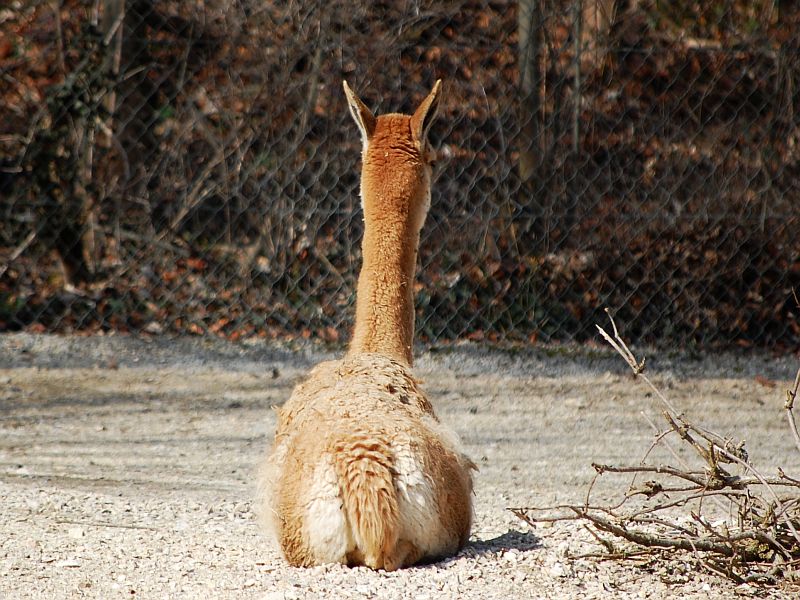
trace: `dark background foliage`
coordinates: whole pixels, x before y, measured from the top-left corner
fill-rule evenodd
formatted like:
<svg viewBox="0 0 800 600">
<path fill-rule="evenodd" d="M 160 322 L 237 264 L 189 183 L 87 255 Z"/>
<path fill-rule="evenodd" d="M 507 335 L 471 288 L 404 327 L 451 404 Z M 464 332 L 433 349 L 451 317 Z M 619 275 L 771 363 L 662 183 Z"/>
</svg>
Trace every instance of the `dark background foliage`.
<svg viewBox="0 0 800 600">
<path fill-rule="evenodd" d="M 635 339 L 661 345 L 797 347 L 800 321 L 792 290 L 800 285 L 800 113 L 800 9 L 791 2 L 613 0 L 326 2 L 88 0 L 14 1 L 0 12 L 0 330 L 219 334 L 230 338 L 299 336 L 344 342 L 349 333 L 362 227 L 358 197 L 359 139 L 345 106 L 340 81 L 346 78 L 376 112 L 411 111 L 440 76 L 445 82 L 444 104 L 431 136 L 439 151 L 431 212 L 424 230 L 417 287 L 418 333 L 423 340 L 582 341 L 591 338 L 607 306 Z"/>
</svg>

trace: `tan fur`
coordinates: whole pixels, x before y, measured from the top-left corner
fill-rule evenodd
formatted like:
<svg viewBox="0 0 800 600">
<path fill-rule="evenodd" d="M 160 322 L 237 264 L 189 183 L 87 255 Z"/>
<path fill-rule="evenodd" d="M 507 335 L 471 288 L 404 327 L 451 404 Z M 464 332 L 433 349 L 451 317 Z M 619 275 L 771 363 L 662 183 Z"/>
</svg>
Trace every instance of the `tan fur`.
<svg viewBox="0 0 800 600">
<path fill-rule="evenodd" d="M 420 231 L 430 203 L 430 162 L 432 158 L 426 135 L 438 105 L 439 82 L 412 116 L 391 114 L 376 118 L 345 84 L 349 105 L 363 138 L 362 200 L 365 222 L 362 268 L 358 285 L 356 323 L 352 343 L 345 359 L 317 365 L 280 410 L 273 448 L 264 470 L 265 507 L 286 558 L 292 565 L 307 566 L 333 562 L 390 570 L 455 553 L 468 539 L 472 516 L 472 462 L 463 454 L 456 435 L 440 422 L 410 372 L 414 322 L 413 281 Z"/>
<path fill-rule="evenodd" d="M 361 182 L 362 207 L 366 226 L 362 246 L 363 263 L 358 284 L 356 308 L 356 323 L 350 349 L 351 354 L 362 352 L 382 352 L 411 366 L 414 324 L 413 285 L 420 231 L 430 204 L 431 162 L 434 156 L 421 121 L 427 116 L 433 118 L 438 100 L 439 82 L 413 116 L 390 114 L 371 119 L 362 129 L 362 137 L 371 124 L 373 129 L 365 134 Z"/>
</svg>

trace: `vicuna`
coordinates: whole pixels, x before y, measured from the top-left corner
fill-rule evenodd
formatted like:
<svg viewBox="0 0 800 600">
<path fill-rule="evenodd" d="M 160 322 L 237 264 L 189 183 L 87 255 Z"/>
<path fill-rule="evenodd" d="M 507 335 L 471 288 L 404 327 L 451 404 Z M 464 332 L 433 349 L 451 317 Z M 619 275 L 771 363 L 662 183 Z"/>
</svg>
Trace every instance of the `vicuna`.
<svg viewBox="0 0 800 600">
<path fill-rule="evenodd" d="M 457 553 L 469 537 L 472 515 L 472 470 L 476 466 L 464 455 L 456 435 L 440 421 L 411 373 L 414 324 L 413 287 L 420 232 L 430 206 L 431 166 L 435 156 L 427 137 L 439 105 L 441 84 L 440 80 L 412 115 L 388 114 L 375 117 L 344 81 L 344 92 L 363 141 L 361 191 L 364 218 L 363 263 L 357 287 L 356 322 L 350 349 L 343 360 L 320 363 L 296 389 L 279 412 L 273 448 L 264 468 L 265 508 L 286 558 L 292 565 L 308 566 L 334 562 L 391 570 Z"/>
</svg>

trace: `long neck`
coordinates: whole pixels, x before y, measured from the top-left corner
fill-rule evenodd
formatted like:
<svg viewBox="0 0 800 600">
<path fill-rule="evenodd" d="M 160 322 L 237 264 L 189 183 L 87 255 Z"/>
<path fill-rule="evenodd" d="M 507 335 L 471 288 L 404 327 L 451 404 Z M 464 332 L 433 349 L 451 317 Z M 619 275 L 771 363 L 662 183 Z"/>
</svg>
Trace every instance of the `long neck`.
<svg viewBox="0 0 800 600">
<path fill-rule="evenodd" d="M 382 215 L 374 220 L 365 214 L 365 229 L 362 247 L 363 263 L 358 282 L 356 306 L 356 321 L 349 353 L 375 352 L 389 356 L 411 367 L 414 323 L 413 289 L 419 233 L 406 214 L 401 211 L 396 215 Z M 399 204 L 407 205 L 407 201 Z"/>
</svg>

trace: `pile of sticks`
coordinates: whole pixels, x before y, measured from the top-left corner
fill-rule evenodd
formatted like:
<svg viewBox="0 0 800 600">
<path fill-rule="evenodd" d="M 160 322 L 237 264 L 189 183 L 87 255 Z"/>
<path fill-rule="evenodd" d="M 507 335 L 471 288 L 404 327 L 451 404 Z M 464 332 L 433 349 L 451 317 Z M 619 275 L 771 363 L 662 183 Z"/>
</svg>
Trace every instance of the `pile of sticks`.
<svg viewBox="0 0 800 600">
<path fill-rule="evenodd" d="M 583 504 L 508 509 L 528 524 L 574 520 L 583 522 L 592 535 L 605 549 L 604 553 L 589 555 L 597 558 L 648 559 L 680 551 L 702 567 L 740 583 L 775 584 L 779 581 L 800 581 L 800 480 L 790 477 L 780 468 L 774 477 L 766 476 L 750 463 L 744 442 L 736 442 L 694 424 L 681 414 L 645 374 L 645 361 L 638 361 L 620 336 L 612 317 L 613 335 L 597 325 L 601 335 L 625 360 L 635 375 L 647 385 L 659 401 L 666 427 L 658 429 L 653 442 L 638 465 L 620 466 L 592 463 L 596 473 Z M 631 474 L 632 478 L 622 498 L 615 505 L 593 505 L 590 500 L 595 480 L 606 473 Z M 800 453 L 800 438 L 793 410 L 800 386 L 799 368 L 792 388 L 788 390 L 784 407 L 790 431 Z M 648 457 L 657 445 L 667 449 L 675 460 L 675 464 L 650 464 Z M 688 460 L 681 457 L 672 444 L 676 442 L 689 446 L 692 458 Z"/>
</svg>

